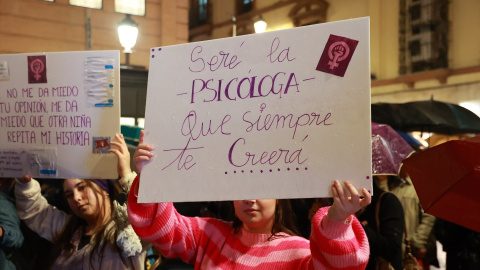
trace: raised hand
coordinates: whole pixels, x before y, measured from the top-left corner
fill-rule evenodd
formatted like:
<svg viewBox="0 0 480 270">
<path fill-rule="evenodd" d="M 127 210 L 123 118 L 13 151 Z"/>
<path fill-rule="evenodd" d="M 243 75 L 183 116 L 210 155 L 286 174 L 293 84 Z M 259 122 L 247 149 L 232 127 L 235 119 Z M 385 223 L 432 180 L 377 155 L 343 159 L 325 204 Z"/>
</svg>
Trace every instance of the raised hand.
<svg viewBox="0 0 480 270">
<path fill-rule="evenodd" d="M 153 151 L 153 147 L 147 144 L 143 144 L 143 140 L 145 133 L 143 129 L 140 133 L 139 142 L 139 143 L 134 154 L 133 161 L 135 165 L 138 172 L 139 173 L 141 172 L 143 165 L 145 161 L 149 161 L 153 156 L 152 149 Z"/>
<path fill-rule="evenodd" d="M 350 215 L 354 214 L 362 208 L 367 206 L 371 201 L 371 196 L 366 189 L 363 188 L 362 191 L 363 198 L 361 198 L 356 188 L 349 182 L 345 181 L 343 187 L 337 179 L 332 186 L 331 190 L 333 195 L 334 201 L 328 212 L 328 219 L 344 222 Z"/>
<path fill-rule="evenodd" d="M 122 177 L 131 173 L 130 160 L 130 153 L 128 149 L 128 147 L 125 141 L 123 134 L 116 134 L 115 137 L 117 141 L 111 141 L 111 144 L 117 147 L 119 149 L 112 148 L 108 150 L 108 151 L 117 155 L 118 159 L 118 163 L 117 167 L 119 176 Z"/>
</svg>

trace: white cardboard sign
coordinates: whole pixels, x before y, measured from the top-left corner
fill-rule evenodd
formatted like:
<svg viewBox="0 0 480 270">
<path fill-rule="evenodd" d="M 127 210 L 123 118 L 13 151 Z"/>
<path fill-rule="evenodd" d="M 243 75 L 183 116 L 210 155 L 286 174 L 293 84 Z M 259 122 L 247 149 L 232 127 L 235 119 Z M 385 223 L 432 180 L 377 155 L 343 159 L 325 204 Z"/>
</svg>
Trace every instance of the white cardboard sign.
<svg viewBox="0 0 480 270">
<path fill-rule="evenodd" d="M 119 90 L 120 86 L 119 51 L 89 51 L 84 52 L 31 53 L 25 54 L 0 55 L 0 177 L 20 177 L 26 174 L 39 178 L 93 178 L 114 179 L 118 177 L 116 155 L 107 152 L 116 133 L 120 133 L 120 105 Z"/>
<path fill-rule="evenodd" d="M 359 188 L 371 189 L 371 151 L 369 17 L 258 34 L 151 49 L 146 111 L 145 142 L 154 146 L 154 158 L 143 167 L 139 192 L 139 202 L 166 202 L 279 198 L 327 197 L 333 179 L 349 180 Z"/>
</svg>

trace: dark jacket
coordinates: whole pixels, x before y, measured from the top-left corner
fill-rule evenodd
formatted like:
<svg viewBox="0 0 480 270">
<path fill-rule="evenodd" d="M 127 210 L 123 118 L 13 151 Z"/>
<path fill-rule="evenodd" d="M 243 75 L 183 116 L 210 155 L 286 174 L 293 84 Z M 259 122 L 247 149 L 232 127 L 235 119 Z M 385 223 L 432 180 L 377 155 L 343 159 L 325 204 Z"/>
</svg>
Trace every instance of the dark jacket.
<svg viewBox="0 0 480 270">
<path fill-rule="evenodd" d="M 480 233 L 442 219 L 437 218 L 434 228 L 434 232 L 437 239 L 443 246 L 443 248 L 446 253 L 446 269 L 449 270 L 455 269 L 470 270 L 476 270 L 480 269 Z M 463 215 L 467 213 L 459 213 Z"/>
<path fill-rule="evenodd" d="M 380 256 L 390 262 L 395 269 L 403 269 L 402 262 L 402 246 L 405 223 L 403 207 L 397 197 L 391 193 L 384 194 L 381 200 L 379 212 L 380 228 L 380 233 L 377 229 L 375 214 L 375 208 L 381 193 L 383 192 L 374 182 L 373 187 L 374 196 L 372 196 L 372 201 L 360 215 L 358 219 L 362 222 L 365 221 L 369 223 L 364 228 L 367 235 L 370 246 L 370 258 L 366 269 L 375 269 L 375 258 Z"/>
<path fill-rule="evenodd" d="M 5 193 L 2 188 L 0 191 L 0 226 L 3 230 L 3 235 L 0 239 L 0 269 L 15 269 L 12 262 L 7 259 L 7 255 L 12 251 L 22 245 L 24 238 L 20 228 L 20 220 L 17 213 L 14 203 L 14 199 Z"/>
</svg>

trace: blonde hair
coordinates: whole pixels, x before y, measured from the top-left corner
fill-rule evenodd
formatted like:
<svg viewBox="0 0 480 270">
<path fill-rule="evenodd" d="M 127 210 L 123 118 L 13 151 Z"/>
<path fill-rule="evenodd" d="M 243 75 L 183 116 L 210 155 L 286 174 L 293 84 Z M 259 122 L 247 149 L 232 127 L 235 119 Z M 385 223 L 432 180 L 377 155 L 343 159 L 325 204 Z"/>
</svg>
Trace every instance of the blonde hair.
<svg viewBox="0 0 480 270">
<path fill-rule="evenodd" d="M 112 251 L 116 251 L 120 257 L 124 265 L 128 264 L 123 257 L 120 249 L 115 242 L 118 235 L 114 221 L 111 214 L 105 222 L 104 221 L 106 214 L 106 203 L 110 204 L 110 209 L 113 209 L 113 200 L 108 196 L 104 196 L 102 193 L 103 189 L 93 182 L 84 178 L 87 187 L 92 189 L 95 197 L 97 201 L 104 200 L 103 207 L 98 207 L 96 210 L 96 224 L 98 225 L 90 240 L 92 248 L 89 257 L 90 264 L 93 269 L 93 257 L 103 258 L 106 248 L 109 247 Z M 52 265 L 62 254 L 62 257 L 69 258 L 75 251 L 75 246 L 70 242 L 79 229 L 83 229 L 87 224 L 85 220 L 72 213 L 62 232 L 53 241 L 53 246 L 50 261 Z M 101 269 L 101 258 L 100 260 L 100 267 Z M 133 262 L 129 264 L 133 266 Z"/>
</svg>

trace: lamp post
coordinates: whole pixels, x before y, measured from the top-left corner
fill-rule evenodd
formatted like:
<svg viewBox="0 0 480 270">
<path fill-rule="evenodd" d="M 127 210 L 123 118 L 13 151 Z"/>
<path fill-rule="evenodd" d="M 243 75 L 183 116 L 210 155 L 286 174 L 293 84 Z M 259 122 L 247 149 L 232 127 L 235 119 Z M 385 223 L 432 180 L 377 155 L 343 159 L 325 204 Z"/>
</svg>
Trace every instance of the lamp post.
<svg viewBox="0 0 480 270">
<path fill-rule="evenodd" d="M 129 57 L 132 52 L 132 49 L 136 42 L 138 34 L 138 24 L 133 21 L 130 16 L 130 14 L 126 14 L 126 18 L 123 19 L 118 25 L 118 29 L 119 39 L 121 44 L 124 48 L 124 52 L 126 57 L 126 63 L 127 67 L 130 63 L 129 62 Z"/>
<path fill-rule="evenodd" d="M 255 32 L 258 33 L 262 33 L 266 31 L 267 24 L 266 23 L 263 19 L 261 15 L 260 15 L 258 20 L 254 23 Z"/>
<path fill-rule="evenodd" d="M 232 30 L 232 36 L 235 37 L 236 35 L 236 16 L 232 16 L 233 27 Z"/>
</svg>

